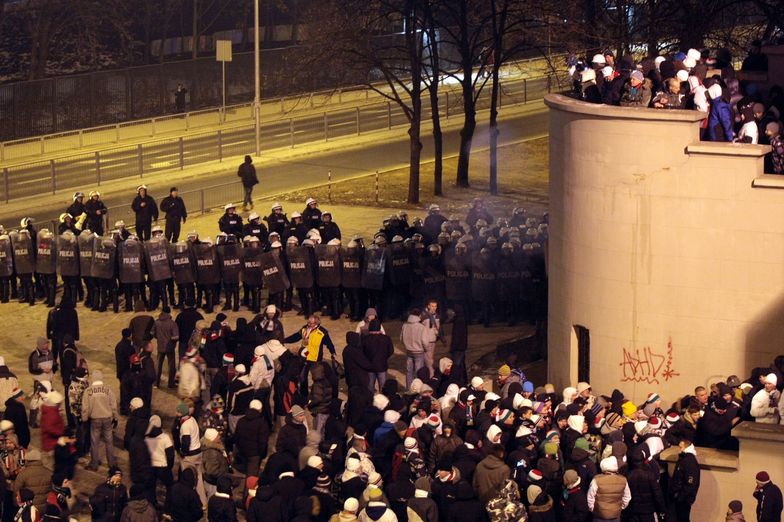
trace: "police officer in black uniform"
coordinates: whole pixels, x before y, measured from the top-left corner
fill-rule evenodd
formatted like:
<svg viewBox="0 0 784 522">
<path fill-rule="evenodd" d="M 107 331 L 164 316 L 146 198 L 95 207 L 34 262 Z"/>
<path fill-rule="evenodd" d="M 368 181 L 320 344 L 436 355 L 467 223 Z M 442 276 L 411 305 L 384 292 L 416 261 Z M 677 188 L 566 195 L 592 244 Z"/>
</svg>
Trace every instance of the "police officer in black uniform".
<svg viewBox="0 0 784 522">
<path fill-rule="evenodd" d="M 285 237 L 286 232 L 289 225 L 289 222 L 283 210 L 282 206 L 279 202 L 275 202 L 271 207 L 271 213 L 266 219 L 270 233 L 276 232 L 281 238 Z M 272 243 L 273 241 L 270 237 L 269 242 Z"/>
<path fill-rule="evenodd" d="M 306 207 L 302 213 L 302 217 L 303 223 L 307 228 L 309 230 L 313 228 L 317 228 L 321 223 L 322 211 L 318 208 L 316 199 L 312 198 L 307 198 L 306 203 Z"/>
<path fill-rule="evenodd" d="M 241 239 L 243 231 L 243 221 L 241 216 L 236 213 L 236 205 L 230 203 L 224 206 L 225 214 L 219 219 L 219 227 L 220 231 L 234 236 L 236 240 Z"/>
<path fill-rule="evenodd" d="M 135 222 L 136 233 L 141 240 L 145 241 L 150 240 L 152 221 L 158 221 L 158 208 L 154 199 L 147 194 L 147 185 L 140 185 L 137 189 L 137 194 L 133 201 L 131 206 L 136 216 L 136 224 Z"/>
<path fill-rule="evenodd" d="M 85 205 L 85 211 L 87 215 L 86 219 L 87 227 L 97 235 L 102 236 L 104 233 L 103 218 L 108 213 L 108 209 L 100 198 L 100 193 L 97 191 L 91 191 L 89 194 L 89 200 Z"/>
</svg>

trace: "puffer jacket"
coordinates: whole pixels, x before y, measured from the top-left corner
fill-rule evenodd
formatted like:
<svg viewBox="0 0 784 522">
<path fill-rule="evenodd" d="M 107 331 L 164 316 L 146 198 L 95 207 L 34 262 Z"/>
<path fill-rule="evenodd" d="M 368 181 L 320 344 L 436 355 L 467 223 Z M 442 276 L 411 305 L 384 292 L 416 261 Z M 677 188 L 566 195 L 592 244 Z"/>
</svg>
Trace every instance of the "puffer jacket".
<svg viewBox="0 0 784 522">
<path fill-rule="evenodd" d="M 308 409 L 314 414 L 324 414 L 329 413 L 332 399 L 332 387 L 330 382 L 327 378 L 324 363 L 319 363 L 314 366 L 311 374 L 313 378 L 313 382 L 309 396 Z"/>
<path fill-rule="evenodd" d="M 228 473 L 229 467 L 228 459 L 223 445 L 220 440 L 211 441 L 204 438 L 201 441 L 203 473 L 203 480 L 213 486 L 217 484 L 218 478 Z"/>
<path fill-rule="evenodd" d="M 31 460 L 31 451 L 27 455 L 28 460 L 25 466 L 16 477 L 13 484 L 13 491 L 15 496 L 23 487 L 31 490 L 34 494 L 33 505 L 42 513 L 45 511 L 47 495 L 51 488 L 51 472 L 45 468 L 40 460 Z"/>
</svg>

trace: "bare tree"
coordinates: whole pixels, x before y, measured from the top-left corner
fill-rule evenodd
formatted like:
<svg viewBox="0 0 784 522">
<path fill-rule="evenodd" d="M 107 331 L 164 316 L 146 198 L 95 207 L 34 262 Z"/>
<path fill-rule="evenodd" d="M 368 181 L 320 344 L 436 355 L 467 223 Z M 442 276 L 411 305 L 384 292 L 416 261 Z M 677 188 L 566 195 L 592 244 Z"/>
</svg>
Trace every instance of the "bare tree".
<svg viewBox="0 0 784 522">
<path fill-rule="evenodd" d="M 423 68 L 423 78 L 428 90 L 431 108 L 432 132 L 434 143 L 434 196 L 443 195 L 443 135 L 440 116 L 439 88 L 441 76 L 441 68 L 439 46 L 441 45 L 435 11 L 438 7 L 437 3 L 430 0 L 423 0 L 423 10 L 425 33 L 427 37 L 426 49 L 427 53 L 427 66 Z"/>
<path fill-rule="evenodd" d="M 420 0 L 327 0 L 314 8 L 310 14 L 311 26 L 314 28 L 309 41 L 312 57 L 320 57 L 322 67 L 334 67 L 365 79 L 364 84 L 401 108 L 409 123 L 408 133 L 410 145 L 408 203 L 419 203 L 420 161 L 422 147 L 421 136 L 424 35 L 422 28 L 422 9 Z M 384 81 L 383 87 L 379 87 L 377 83 L 379 77 Z"/>
</svg>

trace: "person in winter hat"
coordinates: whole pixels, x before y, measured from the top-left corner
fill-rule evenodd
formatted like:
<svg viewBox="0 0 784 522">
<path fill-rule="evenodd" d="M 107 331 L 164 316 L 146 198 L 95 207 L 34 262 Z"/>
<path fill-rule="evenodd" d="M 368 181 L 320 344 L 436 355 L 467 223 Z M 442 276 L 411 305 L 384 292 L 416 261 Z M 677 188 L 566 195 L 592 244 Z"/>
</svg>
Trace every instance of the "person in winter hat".
<svg viewBox="0 0 784 522">
<path fill-rule="evenodd" d="M 517 483 L 510 479 L 505 479 L 496 491 L 493 492 L 493 496 L 486 504 L 486 513 L 490 520 L 494 522 L 500 522 L 526 520 L 526 510 L 524 505 L 520 498 L 520 491 Z"/>
<path fill-rule="evenodd" d="M 408 521 L 435 522 L 439 521 L 439 512 L 437 504 L 430 496 L 430 479 L 427 477 L 421 477 L 415 481 L 415 488 L 414 497 L 408 500 L 406 509 Z"/>
<path fill-rule="evenodd" d="M 600 464 L 601 473 L 592 480 L 587 493 L 587 499 L 588 507 L 592 512 L 595 520 L 610 520 L 619 519 L 623 510 L 627 507 L 631 499 L 631 493 L 626 479 L 618 473 L 619 467 L 616 457 L 611 456 L 602 460 Z"/>
<path fill-rule="evenodd" d="M 49 520 L 57 520 L 66 521 L 70 519 L 69 499 L 72 495 L 70 482 L 66 476 L 61 473 L 56 473 L 52 475 L 51 484 L 51 489 L 46 498 L 46 504 L 44 512 L 44 519 Z"/>
<path fill-rule="evenodd" d="M 166 489 L 167 494 L 169 493 L 173 482 L 172 468 L 175 461 L 175 449 L 171 437 L 161 429 L 161 418 L 157 415 L 151 415 L 145 436 L 145 443 L 149 452 L 152 474 L 154 478 L 153 482 L 150 486 L 155 486 L 160 481 Z"/>
<path fill-rule="evenodd" d="M 758 522 L 769 522 L 780 521 L 783 507 L 782 502 L 782 493 L 779 487 L 772 482 L 769 475 L 766 471 L 760 471 L 756 476 L 756 486 L 753 495 L 757 502 L 756 513 Z"/>
<path fill-rule="evenodd" d="M 158 514 L 155 508 L 148 499 L 148 493 L 143 484 L 133 484 L 130 489 L 130 497 L 128 502 L 121 515 L 120 522 L 158 522 Z"/>
<path fill-rule="evenodd" d="M 209 428 L 205 430 L 201 443 L 202 451 L 203 479 L 204 483 L 205 493 L 208 498 L 215 494 L 219 487 L 220 483 L 220 479 L 228 474 L 230 469 L 228 455 L 218 432 L 213 428 Z"/>
<path fill-rule="evenodd" d="M 781 394 L 777 387 L 778 379 L 776 373 L 770 373 L 764 377 L 763 384 L 764 387 L 757 392 L 753 397 L 751 401 L 751 416 L 754 417 L 755 422 L 767 424 L 778 424 L 780 417 L 778 406 Z"/>
<path fill-rule="evenodd" d="M 729 503 L 726 515 L 725 522 L 747 522 L 743 514 L 743 503 L 739 500 L 734 500 Z"/>
<path fill-rule="evenodd" d="M 113 467 L 109 469 L 107 480 L 97 486 L 94 492 L 89 499 L 92 512 L 93 521 L 108 522 L 119 522 L 123 511 L 128 502 L 128 493 L 126 488 L 122 482 L 122 472 L 118 467 Z"/>
<path fill-rule="evenodd" d="M 677 520 L 689 520 L 691 508 L 696 499 L 700 485 L 700 474 L 699 465 L 696 458 L 696 450 L 691 440 L 683 438 L 679 442 L 680 454 L 674 471 L 669 483 L 669 495 L 673 502 L 677 516 Z"/>
<path fill-rule="evenodd" d="M 481 502 L 486 502 L 495 495 L 497 491 L 501 488 L 505 480 L 510 477 L 511 471 L 504 461 L 505 452 L 503 446 L 497 444 L 492 447 L 487 455 L 476 467 L 473 478 L 473 485 Z"/>
<path fill-rule="evenodd" d="M 13 491 L 18 494 L 23 489 L 29 489 L 34 495 L 32 503 L 42 515 L 46 507 L 46 501 L 50 488 L 52 475 L 51 471 L 43 466 L 42 457 L 41 452 L 36 448 L 30 447 L 26 454 L 26 464 L 19 472 L 13 483 Z"/>
<path fill-rule="evenodd" d="M 191 522 L 197 522 L 201 520 L 203 516 L 203 506 L 199 494 L 195 491 L 197 478 L 195 471 L 190 467 L 184 467 L 180 472 L 179 480 L 171 487 L 166 497 L 164 512 L 174 521 Z"/>
<path fill-rule="evenodd" d="M 586 494 L 581 487 L 581 479 L 577 472 L 573 469 L 569 469 L 564 473 L 563 480 L 563 497 L 561 500 L 563 519 L 575 522 L 590 522 L 592 518 L 590 509 L 588 507 Z"/>
<path fill-rule="evenodd" d="M 384 500 L 384 496 L 382 490 L 376 487 L 371 487 L 369 493 L 369 499 L 366 507 L 360 513 L 358 519 L 361 522 L 397 522 L 397 517 Z"/>
<path fill-rule="evenodd" d="M 228 521 L 237 520 L 235 503 L 232 497 L 232 483 L 231 479 L 228 475 L 224 475 L 217 479 L 217 487 L 215 493 L 210 497 L 207 507 L 207 516 L 209 521 Z"/>
<path fill-rule="evenodd" d="M 709 87 L 707 92 L 710 103 L 710 109 L 708 121 L 707 137 L 709 141 L 728 142 L 734 140 L 734 132 L 732 126 L 732 111 L 728 102 L 722 100 L 722 86 L 718 83 L 714 83 Z"/>
<path fill-rule="evenodd" d="M 358 518 L 357 517 L 359 510 L 359 501 L 355 498 L 351 497 L 346 499 L 343 505 L 343 509 L 338 513 L 334 514 L 329 520 L 329 522 L 357 522 Z"/>
<path fill-rule="evenodd" d="M 26 488 L 21 488 L 16 494 L 14 498 L 17 507 L 15 513 L 13 516 L 13 520 L 17 522 L 38 522 L 41 520 L 42 514 L 37 507 L 33 503 L 35 496 L 31 490 Z M 13 508 L 9 505 L 9 509 Z"/>
</svg>

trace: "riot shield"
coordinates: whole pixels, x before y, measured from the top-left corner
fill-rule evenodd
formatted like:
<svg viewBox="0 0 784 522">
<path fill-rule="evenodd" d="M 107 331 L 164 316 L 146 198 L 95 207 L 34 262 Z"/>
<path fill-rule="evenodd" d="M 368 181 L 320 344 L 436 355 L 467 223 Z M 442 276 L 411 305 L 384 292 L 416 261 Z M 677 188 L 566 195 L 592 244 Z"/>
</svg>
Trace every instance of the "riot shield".
<svg viewBox="0 0 784 522">
<path fill-rule="evenodd" d="M 314 285 L 313 253 L 311 249 L 305 246 L 293 246 L 286 249 L 289 265 L 291 283 L 295 288 L 302 289 L 311 289 Z"/>
<path fill-rule="evenodd" d="M 376 245 L 371 245 L 366 249 L 364 257 L 364 269 L 362 275 L 362 287 L 371 290 L 383 290 L 384 278 L 386 267 L 386 260 L 387 256 L 386 248 L 381 248 Z"/>
<path fill-rule="evenodd" d="M 176 283 L 182 285 L 196 283 L 195 262 L 191 246 L 189 242 L 183 240 L 169 246 L 170 252 L 170 257 L 174 279 Z"/>
<path fill-rule="evenodd" d="M 472 286 L 471 284 L 472 298 L 476 301 L 485 302 L 494 300 L 496 289 L 496 270 L 493 255 L 484 255 L 480 253 L 475 253 L 472 262 Z"/>
<path fill-rule="evenodd" d="M 243 248 L 243 254 L 242 279 L 245 284 L 255 286 L 262 286 L 263 282 L 261 264 L 261 258 L 263 251 L 260 246 L 247 246 Z M 260 245 L 260 243 L 255 243 L 256 245 Z"/>
<path fill-rule="evenodd" d="M 471 279 L 470 264 L 471 260 L 468 254 L 459 255 L 451 252 L 447 254 L 445 264 L 445 294 L 447 299 L 454 301 L 462 301 L 470 299 L 471 295 Z"/>
<path fill-rule="evenodd" d="M 57 272 L 63 277 L 74 277 L 80 275 L 80 261 L 77 236 L 67 230 L 65 233 L 57 237 Z"/>
<path fill-rule="evenodd" d="M 441 257 L 434 257 L 428 256 L 422 259 L 422 275 L 426 293 L 429 296 L 440 296 L 444 295 L 445 278 L 443 264 Z"/>
<path fill-rule="evenodd" d="M 341 278 L 340 247 L 335 245 L 322 245 L 315 246 L 315 251 L 318 269 L 318 286 L 324 288 L 336 288 L 341 286 Z"/>
<path fill-rule="evenodd" d="M 362 288 L 362 265 L 363 253 L 362 249 L 358 248 L 341 247 L 342 283 L 343 287 L 355 289 Z"/>
<path fill-rule="evenodd" d="M 172 278 L 172 272 L 169 254 L 169 245 L 167 239 L 159 236 L 151 239 L 144 243 L 145 257 L 150 281 L 162 281 Z"/>
<path fill-rule="evenodd" d="M 84 231 L 77 236 L 77 240 L 79 257 L 80 274 L 84 277 L 92 277 L 93 252 L 94 250 L 95 235 L 89 231 Z"/>
<path fill-rule="evenodd" d="M 239 284 L 242 265 L 242 247 L 237 243 L 231 243 L 218 246 L 217 251 L 220 264 L 221 277 L 223 282 L 229 284 Z"/>
<path fill-rule="evenodd" d="M 31 237 L 29 233 L 21 232 L 18 233 L 14 232 L 10 236 L 12 242 L 13 250 L 14 264 L 15 270 L 18 275 L 32 274 L 35 270 L 35 260 L 33 252 L 33 246 Z"/>
<path fill-rule="evenodd" d="M 519 296 L 521 291 L 521 273 L 519 265 L 515 261 L 513 254 L 502 255 L 498 257 L 496 276 L 496 285 L 498 297 L 503 301 L 510 301 Z"/>
<path fill-rule="evenodd" d="M 197 283 L 201 285 L 216 285 L 220 283 L 220 272 L 215 246 L 207 243 L 199 243 L 193 245 L 194 254 L 196 261 L 197 272 L 196 270 Z"/>
<path fill-rule="evenodd" d="M 36 272 L 42 274 L 56 274 L 56 262 L 57 260 L 55 238 L 49 230 L 43 229 L 37 234 L 36 243 Z"/>
<path fill-rule="evenodd" d="M 144 282 L 142 261 L 143 257 L 143 247 L 141 241 L 133 239 L 129 239 L 119 243 L 119 278 L 121 283 L 127 284 L 140 283 Z"/>
<path fill-rule="evenodd" d="M 408 287 L 411 282 L 412 269 L 411 264 L 410 254 L 407 248 L 401 243 L 391 245 L 389 254 L 390 262 L 390 280 L 392 285 L 396 287 Z"/>
<path fill-rule="evenodd" d="M 10 237 L 6 234 L 0 235 L 0 277 L 9 277 L 13 275 L 13 249 Z"/>
<path fill-rule="evenodd" d="M 116 262 L 117 246 L 114 240 L 108 236 L 94 236 L 91 269 L 91 276 L 100 279 L 113 279 L 116 274 Z"/>
<path fill-rule="evenodd" d="M 269 293 L 278 293 L 284 291 L 289 288 L 290 284 L 280 257 L 273 252 L 267 252 L 261 255 L 261 263 L 264 285 L 268 289 Z"/>
</svg>

